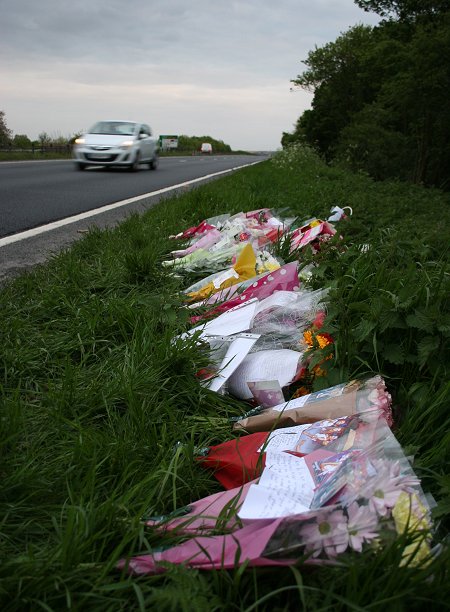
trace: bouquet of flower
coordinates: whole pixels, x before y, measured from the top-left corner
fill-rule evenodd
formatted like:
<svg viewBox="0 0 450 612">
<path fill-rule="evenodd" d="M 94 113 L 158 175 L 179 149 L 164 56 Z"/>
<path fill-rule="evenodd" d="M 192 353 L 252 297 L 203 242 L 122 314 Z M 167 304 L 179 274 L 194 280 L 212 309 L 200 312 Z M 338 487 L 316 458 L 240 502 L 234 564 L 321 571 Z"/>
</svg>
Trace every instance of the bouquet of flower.
<svg viewBox="0 0 450 612">
<path fill-rule="evenodd" d="M 281 452 L 285 451 L 301 455 L 305 455 L 317 450 L 326 450 L 331 455 L 346 450 L 367 448 L 374 441 L 381 413 L 375 410 L 361 415 L 348 416 L 318 421 L 314 423 L 274 430 L 270 432 L 258 432 L 221 443 L 211 447 L 201 456 L 197 458 L 202 467 L 214 470 L 214 475 L 225 488 L 233 488 L 254 479 L 260 475 L 266 463 L 265 453 L 275 450 Z"/>
<path fill-rule="evenodd" d="M 378 375 L 364 380 L 355 380 L 293 399 L 289 401 L 240 419 L 234 425 L 234 429 L 247 432 L 270 431 L 275 427 L 279 428 L 313 422 L 318 420 L 348 416 L 376 409 L 381 410 L 388 424 L 392 427 L 391 397 L 386 388 L 383 378 Z"/>
<path fill-rule="evenodd" d="M 298 266 L 297 262 L 291 262 L 280 267 L 272 272 L 269 272 L 258 278 L 253 278 L 253 282 L 249 285 L 240 293 L 235 294 L 229 299 L 214 307 L 208 312 L 198 316 L 191 317 L 191 322 L 196 324 L 200 322 L 214 317 L 241 304 L 254 298 L 262 300 L 270 296 L 277 291 L 298 291 L 300 287 L 300 282 L 298 276 Z"/>
<path fill-rule="evenodd" d="M 419 482 L 395 437 L 382 419 L 377 426 L 375 441 L 360 451 L 324 455 L 324 451 L 317 450 L 303 457 L 277 452 L 272 453 L 260 480 L 203 499 L 169 516 L 149 519 L 146 524 L 154 530 L 191 536 L 188 540 L 162 551 L 152 551 L 118 563 L 120 568 L 139 574 L 164 572 L 168 563 L 182 563 L 194 568 L 211 569 L 226 569 L 245 564 L 250 566 L 291 565 L 301 561 L 314 564 L 336 563 L 340 554 L 349 551 L 358 553 L 368 549 L 375 555 L 382 548 L 384 541 L 400 536 L 405 544 L 401 564 L 426 564 L 431 557 L 432 524 L 430 518 L 430 508 Z"/>
</svg>

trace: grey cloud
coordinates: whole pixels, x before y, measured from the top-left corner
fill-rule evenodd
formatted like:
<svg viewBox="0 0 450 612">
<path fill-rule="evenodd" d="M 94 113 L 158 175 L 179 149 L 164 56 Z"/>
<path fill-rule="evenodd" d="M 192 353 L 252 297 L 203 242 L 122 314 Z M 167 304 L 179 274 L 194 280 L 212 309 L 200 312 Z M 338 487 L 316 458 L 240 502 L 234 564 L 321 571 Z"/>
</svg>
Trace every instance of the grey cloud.
<svg viewBox="0 0 450 612">
<path fill-rule="evenodd" d="M 30 60 L 59 58 L 105 63 L 121 60 L 142 64 L 171 58 L 182 66 L 188 64 L 247 65 L 250 71 L 275 73 L 294 49 L 305 59 L 308 50 L 303 37 L 313 37 L 317 43 L 327 42 L 327 32 L 335 31 L 337 19 L 346 27 L 354 22 L 353 15 L 365 13 L 355 7 L 351 0 L 308 1 L 304 0 L 249 0 L 214 2 L 210 0 L 192 0 L 188 3 L 180 0 L 133 0 L 129 2 L 106 0 L 68 2 L 63 0 L 9 0 L 4 8 L 0 25 L 0 47 L 3 58 L 12 61 L 25 57 Z"/>
<path fill-rule="evenodd" d="M 376 18 L 358 9 L 352 0 L 184 0 L 21 0 L 0 0 L 0 78 L 7 86 L 2 88 L 1 109 L 6 111 L 8 123 L 15 133 L 31 132 L 36 122 L 32 113 L 39 113 L 39 130 L 69 132 L 89 123 L 106 108 L 129 117 L 153 106 L 155 90 L 161 98 L 155 119 L 163 129 L 170 130 L 175 121 L 180 121 L 186 133 L 205 123 L 208 115 L 212 125 L 222 111 L 228 121 L 220 120 L 228 131 L 220 136 L 226 141 L 239 132 L 239 146 L 245 149 L 245 140 L 258 139 L 257 148 L 269 148 L 278 145 L 282 130 L 289 130 L 309 101 L 296 94 L 289 98 L 289 81 L 301 72 L 309 50 L 335 39 L 338 34 L 357 22 L 376 23 Z M 270 125 L 271 135 L 251 132 L 261 125 Z M 207 102 L 199 103 L 197 93 L 205 90 Z M 72 106 L 65 96 L 67 91 L 75 97 Z M 261 138 L 267 138 L 265 147 L 260 142 Z M 183 93 L 190 99 L 179 100 Z M 278 123 L 272 120 L 274 114 L 279 118 Z"/>
</svg>

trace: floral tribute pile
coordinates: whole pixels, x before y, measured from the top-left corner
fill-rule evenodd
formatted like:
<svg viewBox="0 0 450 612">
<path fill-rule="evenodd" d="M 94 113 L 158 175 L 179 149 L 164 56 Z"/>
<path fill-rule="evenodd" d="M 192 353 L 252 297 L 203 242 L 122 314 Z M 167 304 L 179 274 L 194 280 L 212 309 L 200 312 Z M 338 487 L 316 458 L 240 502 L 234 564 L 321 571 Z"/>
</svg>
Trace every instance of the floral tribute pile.
<svg viewBox="0 0 450 612">
<path fill-rule="evenodd" d="M 207 270 L 210 274 L 185 290 L 186 305 L 192 309 L 192 328 L 177 339 L 208 344 L 210 348 L 210 366 L 198 373 L 200 383 L 214 392 L 228 394 L 245 402 L 245 413 L 230 426 L 230 440 L 198 453 L 197 462 L 212 472 L 225 489 L 160 519 L 146 522 L 157 533 L 173 533 L 182 544 L 121 561 L 119 566 L 137 574 L 163 572 L 169 562 L 204 569 L 232 568 L 245 563 L 251 566 L 284 565 L 299 563 L 336 563 L 338 556 L 346 551 L 361 551 L 368 547 L 378 550 L 387 534 L 406 537 L 402 563 L 416 563 L 431 556 L 430 497 L 425 495 L 406 455 L 392 432 L 391 397 L 381 376 L 349 381 L 318 392 L 311 392 L 314 377 L 321 376 L 323 364 L 333 356 L 333 338 L 321 330 L 326 312 L 327 290 L 310 291 L 304 284 L 311 271 L 298 269 L 302 250 L 308 248 L 315 254 L 337 231 L 334 225 L 347 217 L 344 210 L 335 206 L 328 220 L 308 219 L 299 226 L 294 219 L 281 220 L 274 211 L 268 209 L 211 218 L 173 237 L 185 240 L 186 247 L 172 252 L 172 259 L 164 263 L 177 272 Z M 295 260 L 288 263 L 281 261 L 272 245 L 285 239 Z M 311 353 L 323 351 L 323 362 L 312 366 Z"/>
</svg>

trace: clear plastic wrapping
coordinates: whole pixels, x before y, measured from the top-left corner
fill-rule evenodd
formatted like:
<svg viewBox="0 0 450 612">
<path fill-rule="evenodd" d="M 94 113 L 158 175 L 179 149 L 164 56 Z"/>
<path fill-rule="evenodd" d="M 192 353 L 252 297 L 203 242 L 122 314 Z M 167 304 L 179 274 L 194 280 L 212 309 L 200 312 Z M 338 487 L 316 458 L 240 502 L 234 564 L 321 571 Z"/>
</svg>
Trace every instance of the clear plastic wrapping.
<svg viewBox="0 0 450 612">
<path fill-rule="evenodd" d="M 322 302 L 327 294 L 327 290 L 319 290 L 313 291 L 301 290 L 297 292 L 278 291 L 273 296 L 273 303 L 269 303 L 264 299 L 254 319 L 249 332 L 262 335 L 254 350 L 276 349 L 285 348 L 296 350 L 304 349 L 303 332 L 310 325 L 320 311 L 324 309 Z"/>
<path fill-rule="evenodd" d="M 362 413 L 375 409 L 381 410 L 388 424 L 392 425 L 391 397 L 386 388 L 383 378 L 377 375 L 365 380 L 354 380 L 348 383 L 343 383 L 330 388 L 297 398 L 262 411 L 258 414 L 242 418 L 234 424 L 234 429 L 250 433 L 258 431 L 269 431 L 275 427 L 279 428 L 317 421 L 327 418 L 334 418 Z"/>
<path fill-rule="evenodd" d="M 182 563 L 194 568 L 211 569 L 226 569 L 245 564 L 249 566 L 271 566 L 296 564 L 300 561 L 315 564 L 337 563 L 340 554 L 349 551 L 360 552 L 367 548 L 378 549 L 398 536 L 403 552 L 401 564 L 426 564 L 431 557 L 432 526 L 429 506 L 421 488 L 420 482 L 384 419 L 372 421 L 373 438 L 350 450 L 324 456 L 322 451 L 315 450 L 302 457 L 291 456 L 287 464 L 282 457 L 283 453 L 265 469 L 271 472 L 281 456 L 283 466 L 290 465 L 293 470 L 289 481 L 284 470 L 280 472 L 280 481 L 269 480 L 275 488 L 263 500 L 266 504 L 266 518 L 243 518 L 245 505 L 249 503 L 255 487 L 261 487 L 265 471 L 260 480 L 203 499 L 184 509 L 181 515 L 155 518 L 147 522 L 150 528 L 190 537 L 180 545 L 175 539 L 173 547 L 120 561 L 119 566 L 137 574 L 164 572 L 167 563 Z M 303 495 L 306 504 L 301 512 L 283 512 L 283 498 L 296 498 L 298 483 L 310 496 Z"/>
</svg>

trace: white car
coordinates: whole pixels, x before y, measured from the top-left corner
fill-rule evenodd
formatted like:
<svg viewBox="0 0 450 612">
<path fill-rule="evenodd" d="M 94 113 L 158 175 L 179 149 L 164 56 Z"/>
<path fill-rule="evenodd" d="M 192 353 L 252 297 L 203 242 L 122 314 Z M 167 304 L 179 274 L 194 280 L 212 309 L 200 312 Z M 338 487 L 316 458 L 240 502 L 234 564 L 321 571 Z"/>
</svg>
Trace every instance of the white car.
<svg viewBox="0 0 450 612">
<path fill-rule="evenodd" d="M 153 137 L 150 127 L 146 124 L 129 121 L 110 120 L 97 122 L 88 132 L 75 140 L 73 155 L 77 169 L 83 170 L 88 166 L 125 166 L 132 171 L 137 171 L 140 164 L 148 164 L 153 171 L 158 165 L 159 144 L 158 139 Z"/>
</svg>

